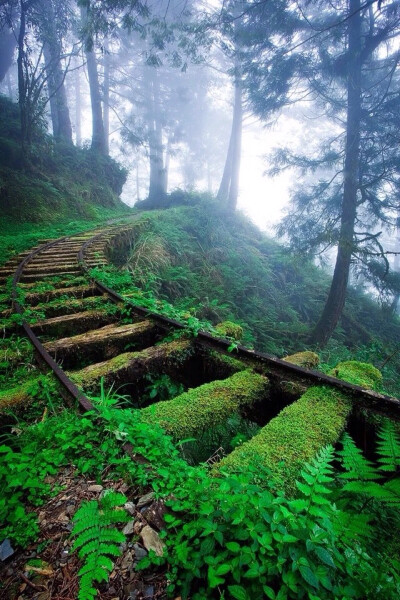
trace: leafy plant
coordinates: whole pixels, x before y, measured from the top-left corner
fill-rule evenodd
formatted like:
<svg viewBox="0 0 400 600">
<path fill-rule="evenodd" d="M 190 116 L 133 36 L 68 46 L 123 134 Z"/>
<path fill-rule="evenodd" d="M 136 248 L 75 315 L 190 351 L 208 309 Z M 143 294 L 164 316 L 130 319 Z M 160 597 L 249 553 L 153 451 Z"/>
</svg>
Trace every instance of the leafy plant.
<svg viewBox="0 0 400 600">
<path fill-rule="evenodd" d="M 127 512 L 120 509 L 127 500 L 122 494 L 108 490 L 98 502 L 94 500 L 83 503 L 74 516 L 73 520 L 74 524 L 71 534 L 75 540 L 72 547 L 72 551 L 78 550 L 78 554 L 84 563 L 78 574 L 80 578 L 79 600 L 91 600 L 97 596 L 97 590 L 93 587 L 94 581 L 99 583 L 108 581 L 109 572 L 113 569 L 113 563 L 110 557 L 117 558 L 121 553 L 119 545 L 125 541 L 125 535 L 117 529 L 115 525 L 128 522 L 130 518 Z"/>
<path fill-rule="evenodd" d="M 184 392 L 184 387 L 181 383 L 173 381 L 170 376 L 165 374 L 159 375 L 148 374 L 145 378 L 149 381 L 149 385 L 145 387 L 145 392 L 150 400 L 154 400 L 161 401 L 170 399 Z"/>
</svg>

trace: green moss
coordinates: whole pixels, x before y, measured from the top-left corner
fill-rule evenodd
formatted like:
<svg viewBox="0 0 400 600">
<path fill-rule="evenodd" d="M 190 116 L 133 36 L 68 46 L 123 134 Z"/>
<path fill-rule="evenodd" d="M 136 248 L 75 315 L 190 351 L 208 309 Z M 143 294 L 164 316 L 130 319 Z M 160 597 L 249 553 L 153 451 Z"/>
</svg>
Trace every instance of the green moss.
<svg viewBox="0 0 400 600">
<path fill-rule="evenodd" d="M 243 336 L 243 328 L 239 325 L 231 321 L 226 320 L 220 323 L 215 326 L 215 330 L 223 337 L 227 337 L 232 338 L 237 341 L 241 340 Z"/>
<path fill-rule="evenodd" d="M 346 361 L 340 363 L 330 374 L 353 384 L 358 385 L 367 389 L 377 390 L 381 389 L 382 375 L 379 370 L 370 364 L 354 361 Z"/>
<path fill-rule="evenodd" d="M 295 482 L 304 463 L 310 461 L 320 448 L 330 443 L 335 443 L 344 429 L 352 407 L 351 401 L 344 392 L 323 386 L 311 387 L 299 400 L 284 409 L 262 429 L 260 433 L 234 451 L 220 462 L 216 469 L 216 473 L 222 468 L 230 470 L 249 466 L 262 467 L 267 470 L 269 478 L 276 482 L 277 486 L 292 494 L 296 491 Z M 365 382 L 379 379 L 379 372 L 370 365 L 349 362 L 341 364 L 334 370 L 343 378 L 348 377 L 354 380 L 355 374 Z"/>
<path fill-rule="evenodd" d="M 246 370 L 235 374 L 227 379 L 202 385 L 183 394 L 169 401 L 159 403 L 141 410 L 142 419 L 148 423 L 158 423 L 176 440 L 199 434 L 207 429 L 225 421 L 231 415 L 239 412 L 242 407 L 251 405 L 257 400 L 266 395 L 269 383 L 267 379 L 250 371 Z"/>
<path fill-rule="evenodd" d="M 315 352 L 307 351 L 299 352 L 285 357 L 283 360 L 290 363 L 306 368 L 312 368 L 316 367 L 319 363 L 319 356 Z"/>
<path fill-rule="evenodd" d="M 249 367 L 242 361 L 237 359 L 232 356 L 225 355 L 215 351 L 210 350 L 209 353 L 210 359 L 215 367 L 219 370 L 223 371 L 227 369 L 233 373 L 244 370 Z"/>
<path fill-rule="evenodd" d="M 34 387 L 39 379 L 31 379 L 20 385 L 4 390 L 0 392 L 0 414 L 3 413 L 9 409 L 15 409 L 24 406 L 32 400 L 32 398 L 30 394 L 30 390 Z"/>
<path fill-rule="evenodd" d="M 124 353 L 106 361 L 89 366 L 77 372 L 70 372 L 68 376 L 80 386 L 90 387 L 102 377 L 106 379 L 110 375 L 128 368 L 136 362 L 144 371 L 151 366 L 154 361 L 166 362 L 172 359 L 177 362 L 183 360 L 192 350 L 190 342 L 186 340 L 178 340 L 155 347 L 150 347 L 138 352 L 130 352 Z"/>
</svg>

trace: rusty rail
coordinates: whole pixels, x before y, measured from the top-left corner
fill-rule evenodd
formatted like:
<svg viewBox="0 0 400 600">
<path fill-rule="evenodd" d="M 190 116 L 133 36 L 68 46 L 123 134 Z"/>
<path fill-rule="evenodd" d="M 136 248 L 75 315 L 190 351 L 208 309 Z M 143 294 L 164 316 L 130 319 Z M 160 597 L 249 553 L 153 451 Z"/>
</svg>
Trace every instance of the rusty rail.
<svg viewBox="0 0 400 600">
<path fill-rule="evenodd" d="M 268 372 L 268 376 L 274 379 L 294 381 L 309 385 L 325 385 L 345 391 L 364 408 L 380 413 L 400 421 L 400 400 L 396 398 L 361 387 L 322 373 L 317 371 L 304 368 L 285 361 L 268 354 L 251 350 L 239 344 L 235 348 L 234 355 L 227 350 L 231 345 L 231 341 L 216 337 L 204 331 L 199 331 L 196 341 L 202 346 L 213 349 L 257 365 L 261 368 L 265 368 Z M 152 319 L 162 326 L 168 328 L 185 329 L 185 325 L 178 321 L 153 312 L 136 304 L 131 300 L 125 298 L 98 280 L 91 278 L 92 282 L 102 293 L 106 293 L 116 303 L 123 303 L 131 308 L 133 312 L 141 316 Z M 85 261 L 85 253 L 89 246 L 106 234 L 100 233 L 83 244 L 78 254 L 78 260 L 83 270 L 89 275 L 89 269 Z"/>
<path fill-rule="evenodd" d="M 235 347 L 234 356 L 253 365 L 257 369 L 268 371 L 268 376 L 273 379 L 294 381 L 309 385 L 325 385 L 345 391 L 360 405 L 366 409 L 381 413 L 400 421 L 400 399 L 381 394 L 318 372 L 292 364 L 268 354 L 250 350 L 240 344 Z M 73 383 L 45 349 L 25 319 L 21 325 L 41 359 L 52 371 L 65 390 L 77 401 L 84 410 L 94 410 L 94 406 L 83 392 Z M 111 300 L 117 303 L 121 302 L 130 307 L 133 312 L 139 315 L 153 320 L 163 327 L 184 330 L 186 325 L 178 321 L 153 312 L 125 298 L 98 280 L 91 278 L 94 284 L 101 293 L 108 295 Z M 12 281 L 12 297 L 14 311 L 22 315 L 23 309 L 18 301 L 17 287 L 24 268 L 36 255 L 69 239 L 82 235 L 88 232 L 81 232 L 74 235 L 64 237 L 50 242 L 32 251 L 18 266 Z M 232 356 L 228 349 L 231 345 L 231 341 L 216 337 L 204 331 L 199 331 L 197 338 L 197 344 Z M 109 230 L 95 235 L 83 243 L 77 254 L 78 263 L 84 272 L 89 276 L 89 268 L 85 260 L 85 254 L 90 245 L 109 233 Z"/>
</svg>

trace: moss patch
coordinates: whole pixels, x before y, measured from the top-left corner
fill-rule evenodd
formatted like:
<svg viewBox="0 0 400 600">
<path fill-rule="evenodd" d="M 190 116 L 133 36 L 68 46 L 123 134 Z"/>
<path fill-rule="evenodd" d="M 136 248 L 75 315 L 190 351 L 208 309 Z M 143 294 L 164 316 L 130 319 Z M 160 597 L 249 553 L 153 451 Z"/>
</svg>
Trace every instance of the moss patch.
<svg viewBox="0 0 400 600">
<path fill-rule="evenodd" d="M 193 435 L 197 435 L 207 429 L 225 421 L 230 415 L 239 412 L 241 408 L 252 404 L 266 394 L 268 389 L 268 380 L 264 377 L 247 370 L 235 374 L 225 380 L 208 383 L 191 390 L 169 401 L 159 403 L 141 410 L 143 421 L 149 423 L 158 423 L 176 440 Z"/>
<path fill-rule="evenodd" d="M 319 356 L 315 352 L 307 351 L 303 351 L 305 352 L 300 352 L 287 356 L 282 360 L 302 367 L 311 369 L 316 367 L 319 363 Z"/>
<path fill-rule="evenodd" d="M 20 385 L 5 390 L 0 392 L 0 415 L 9 409 L 15 409 L 24 406 L 32 400 L 33 396 L 29 393 L 36 384 L 38 380 L 36 379 L 31 379 Z"/>
<path fill-rule="evenodd" d="M 310 461 L 320 448 L 330 443 L 335 443 L 343 431 L 352 407 L 351 401 L 343 392 L 323 386 L 316 386 L 311 388 L 298 400 L 284 409 L 262 429 L 260 433 L 234 451 L 217 465 L 216 472 L 223 468 L 233 471 L 240 467 L 254 466 L 258 469 L 261 465 L 267 472 L 261 478 L 266 476 L 274 480 L 279 488 L 284 489 L 291 495 L 296 491 L 295 482 L 304 463 Z M 342 378 L 349 377 L 353 383 L 357 372 L 357 380 L 376 382 L 380 374 L 373 366 L 350 362 L 339 364 L 332 375 L 340 373 Z"/>
<path fill-rule="evenodd" d="M 106 382 L 109 376 L 136 367 L 144 374 L 149 371 L 157 362 L 160 366 L 165 362 L 173 361 L 177 363 L 184 360 L 192 351 L 192 347 L 190 341 L 184 340 L 180 340 L 172 342 L 166 343 L 137 352 L 129 352 L 121 354 L 109 360 L 91 365 L 77 372 L 70 372 L 68 376 L 79 385 L 87 387 L 91 387 L 103 376 Z"/>
<path fill-rule="evenodd" d="M 223 321 L 215 326 L 215 330 L 217 331 L 220 336 L 232 338 L 237 341 L 241 340 L 243 336 L 243 328 L 239 325 L 231 321 Z"/>
<path fill-rule="evenodd" d="M 358 385 L 366 389 L 370 389 L 378 391 L 381 387 L 382 375 L 379 370 L 374 367 L 373 365 L 356 361 L 346 361 L 341 363 L 335 368 L 334 368 L 330 374 L 338 378 L 353 384 Z"/>
</svg>

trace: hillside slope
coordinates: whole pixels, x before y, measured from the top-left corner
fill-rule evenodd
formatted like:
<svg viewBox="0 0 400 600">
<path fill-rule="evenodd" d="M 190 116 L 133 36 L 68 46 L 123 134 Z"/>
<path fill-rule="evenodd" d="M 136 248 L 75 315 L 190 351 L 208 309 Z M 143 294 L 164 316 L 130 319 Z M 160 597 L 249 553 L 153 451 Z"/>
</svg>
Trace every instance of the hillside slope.
<svg viewBox="0 0 400 600">
<path fill-rule="evenodd" d="M 146 293 L 170 301 L 174 307 L 215 323 L 232 319 L 244 328 L 243 342 L 260 350 L 282 356 L 307 348 L 307 336 L 321 311 L 329 289 L 330 279 L 324 272 L 302 257 L 292 255 L 283 247 L 265 235 L 240 214 L 227 216 L 211 201 L 207 200 L 199 204 L 143 213 L 141 226 L 123 259 L 134 273 L 134 279 Z M 395 352 L 400 334 L 400 319 L 388 315 L 368 297 L 350 288 L 344 314 L 340 324 L 322 356 L 326 369 L 340 360 L 351 358 L 371 362 L 379 367 Z M 387 392 L 399 395 L 400 390 L 399 379 L 400 355 L 396 354 L 383 366 Z"/>
<path fill-rule="evenodd" d="M 6 98 L 0 95 L 0 208 L 3 224 L 17 223 L 54 223 L 66 220 L 87 219 L 97 218 L 103 209 L 114 211 L 127 210 L 119 198 L 127 173 L 113 159 L 95 154 L 91 150 L 54 142 L 53 138 L 45 133 L 43 128 L 38 130 L 28 156 L 23 156 L 20 142 L 19 107 Z"/>
</svg>

